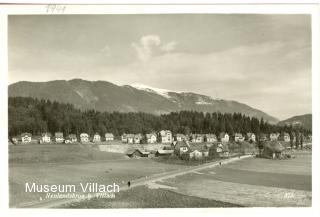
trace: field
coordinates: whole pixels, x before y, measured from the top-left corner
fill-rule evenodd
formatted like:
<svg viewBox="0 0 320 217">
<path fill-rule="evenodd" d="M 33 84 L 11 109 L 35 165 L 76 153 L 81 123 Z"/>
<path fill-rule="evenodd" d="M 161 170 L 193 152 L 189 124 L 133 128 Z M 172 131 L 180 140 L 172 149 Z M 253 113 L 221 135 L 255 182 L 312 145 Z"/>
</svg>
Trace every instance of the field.
<svg viewBox="0 0 320 217">
<path fill-rule="evenodd" d="M 311 206 L 311 153 L 305 152 L 296 153 L 296 159 L 286 160 L 272 160 L 257 158 L 246 159 L 241 161 L 224 165 L 210 169 L 202 170 L 196 173 L 192 173 L 159 182 L 159 184 L 174 187 L 174 191 L 182 194 L 226 202 L 235 203 L 239 205 L 253 207 L 278 207 Z"/>
<path fill-rule="evenodd" d="M 133 188 L 127 191 L 120 192 L 115 199 L 99 199 L 95 198 L 90 200 L 86 200 L 81 202 L 77 202 L 61 206 L 58 208 L 82 208 L 80 209 L 89 208 L 186 208 L 221 207 L 238 207 L 238 205 L 233 204 L 224 202 L 211 200 L 197 197 L 184 195 L 173 192 L 168 190 L 160 189 L 150 189 L 144 186 L 138 186 L 140 187 Z"/>
<path fill-rule="evenodd" d="M 25 193 L 25 182 L 35 182 L 41 184 L 79 184 L 79 182 L 97 182 L 103 184 L 110 184 L 114 182 L 119 185 L 127 183 L 127 181 L 151 175 L 151 174 L 160 173 L 185 167 L 182 165 L 172 165 L 155 162 L 150 159 L 128 159 L 125 155 L 117 153 L 111 153 L 95 151 L 79 145 L 28 145 L 24 146 L 10 146 L 9 151 L 9 177 L 10 199 L 10 207 L 17 207 L 38 202 L 42 199 L 45 193 Z"/>
<path fill-rule="evenodd" d="M 74 145 L 45 145 L 9 146 L 9 169 L 10 207 L 21 207 L 31 204 L 36 204 L 41 201 L 45 193 L 24 193 L 24 186 L 26 182 L 44 184 L 78 184 L 82 182 L 97 182 L 103 184 L 110 184 L 114 182 L 121 186 L 125 186 L 128 181 L 158 177 L 155 181 L 149 180 L 127 190 L 125 187 L 118 193 L 114 199 L 94 199 L 71 203 L 61 206 L 65 208 L 109 208 L 194 207 L 236 207 L 240 206 L 255 207 L 282 207 L 311 206 L 311 151 L 295 151 L 295 158 L 287 160 L 273 160 L 258 158 L 248 158 L 227 164 L 223 163 L 219 166 L 203 169 L 204 167 L 198 170 L 178 175 L 167 177 L 157 174 L 179 171 L 190 168 L 197 165 L 185 165 L 171 162 L 157 161 L 148 158 L 138 159 L 131 159 L 120 153 L 101 152 L 83 145 L 76 144 Z"/>
</svg>

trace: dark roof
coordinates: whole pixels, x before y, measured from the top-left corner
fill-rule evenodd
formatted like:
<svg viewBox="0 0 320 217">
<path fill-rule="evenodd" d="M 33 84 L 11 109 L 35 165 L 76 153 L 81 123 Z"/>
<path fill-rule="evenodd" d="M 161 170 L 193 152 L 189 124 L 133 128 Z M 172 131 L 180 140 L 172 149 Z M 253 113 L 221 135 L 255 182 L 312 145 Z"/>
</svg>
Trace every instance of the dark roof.
<svg viewBox="0 0 320 217">
<path fill-rule="evenodd" d="M 55 137 L 59 137 L 57 138 L 63 137 L 63 133 L 61 132 L 56 132 L 55 135 Z"/>
<path fill-rule="evenodd" d="M 177 141 L 175 145 L 174 144 L 174 149 L 180 149 L 180 147 L 188 147 L 186 148 L 190 149 L 190 144 L 189 146 L 188 142 L 183 140 L 184 141 Z"/>
<path fill-rule="evenodd" d="M 21 137 L 27 136 L 31 137 L 33 135 L 30 133 L 23 133 L 22 132 Z"/>
</svg>

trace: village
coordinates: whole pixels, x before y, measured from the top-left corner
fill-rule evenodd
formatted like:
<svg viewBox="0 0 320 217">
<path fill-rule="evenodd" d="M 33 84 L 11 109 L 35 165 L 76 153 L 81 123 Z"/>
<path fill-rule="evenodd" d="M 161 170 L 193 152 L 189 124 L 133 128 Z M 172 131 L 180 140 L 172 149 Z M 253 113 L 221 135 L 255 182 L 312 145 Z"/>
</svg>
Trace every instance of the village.
<svg viewBox="0 0 320 217">
<path fill-rule="evenodd" d="M 295 149 L 311 149 L 312 138 L 312 134 L 305 136 L 302 133 L 290 134 L 286 132 L 265 134 L 262 133 L 257 136 L 253 133 L 249 132 L 245 134 L 237 133 L 233 135 L 223 132 L 217 136 L 213 133 L 209 134 L 191 134 L 187 135 L 181 134 L 174 134 L 169 130 L 162 130 L 158 133 L 140 134 L 122 134 L 121 137 L 116 137 L 111 133 L 106 133 L 102 137 L 98 132 L 91 136 L 87 133 L 81 133 L 80 135 L 72 134 L 64 136 L 63 132 L 56 132 L 53 137 L 52 134 L 47 132 L 39 136 L 34 136 L 29 133 L 22 133 L 21 136 L 11 138 L 10 145 L 45 144 L 75 144 L 90 145 L 101 151 L 122 153 L 131 158 L 156 157 L 163 156 L 178 156 L 182 159 L 193 160 L 198 160 L 212 158 L 228 158 L 235 155 L 246 154 L 250 154 L 273 159 L 280 159 L 290 157 L 285 151 Z"/>
</svg>

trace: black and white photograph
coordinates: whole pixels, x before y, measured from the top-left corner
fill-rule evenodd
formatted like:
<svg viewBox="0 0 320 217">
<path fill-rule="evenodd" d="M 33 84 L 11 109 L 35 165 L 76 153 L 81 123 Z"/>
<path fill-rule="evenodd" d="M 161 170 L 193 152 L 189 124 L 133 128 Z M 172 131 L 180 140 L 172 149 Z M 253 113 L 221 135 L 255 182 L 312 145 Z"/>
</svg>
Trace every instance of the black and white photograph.
<svg viewBox="0 0 320 217">
<path fill-rule="evenodd" d="M 183 12 L 118 12 L 68 14 L 69 5 L 44 5 L 42 14 L 7 14 L 7 47 L 8 53 L 7 90 L 8 140 L 8 208 L 83 209 L 170 208 L 265 208 L 280 207 L 311 208 L 313 203 L 312 173 L 313 147 L 318 144 L 313 143 L 312 96 L 313 14 L 288 12 L 249 13 Z"/>
</svg>

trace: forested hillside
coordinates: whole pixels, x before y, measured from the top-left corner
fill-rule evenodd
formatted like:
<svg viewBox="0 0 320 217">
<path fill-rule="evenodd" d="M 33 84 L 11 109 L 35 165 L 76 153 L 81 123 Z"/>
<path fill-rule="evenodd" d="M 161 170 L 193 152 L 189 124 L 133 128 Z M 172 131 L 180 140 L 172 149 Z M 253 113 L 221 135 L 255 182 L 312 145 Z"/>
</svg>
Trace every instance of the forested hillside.
<svg viewBox="0 0 320 217">
<path fill-rule="evenodd" d="M 61 103 L 22 97 L 9 97 L 9 136 L 13 136 L 18 135 L 24 132 L 29 132 L 35 135 L 39 135 L 44 132 L 53 132 L 61 131 L 65 134 L 86 132 L 90 134 L 97 132 L 101 134 L 111 131 L 116 137 L 124 133 L 148 133 L 154 131 L 159 131 L 162 129 L 168 129 L 175 133 L 181 133 L 185 134 L 194 133 L 214 133 L 218 135 L 221 132 L 226 132 L 232 134 L 236 132 L 247 133 L 245 132 L 262 133 L 279 132 L 284 131 L 289 132 L 293 130 L 292 126 L 282 126 L 272 125 L 266 122 L 262 119 L 252 118 L 239 113 L 224 113 L 209 113 L 190 111 L 186 111 L 174 112 L 158 116 L 146 113 L 139 113 L 101 112 L 93 110 L 88 110 L 84 111 L 77 109 L 71 104 L 65 104 Z M 308 131 L 300 127 L 295 129 L 307 133 Z"/>
</svg>

